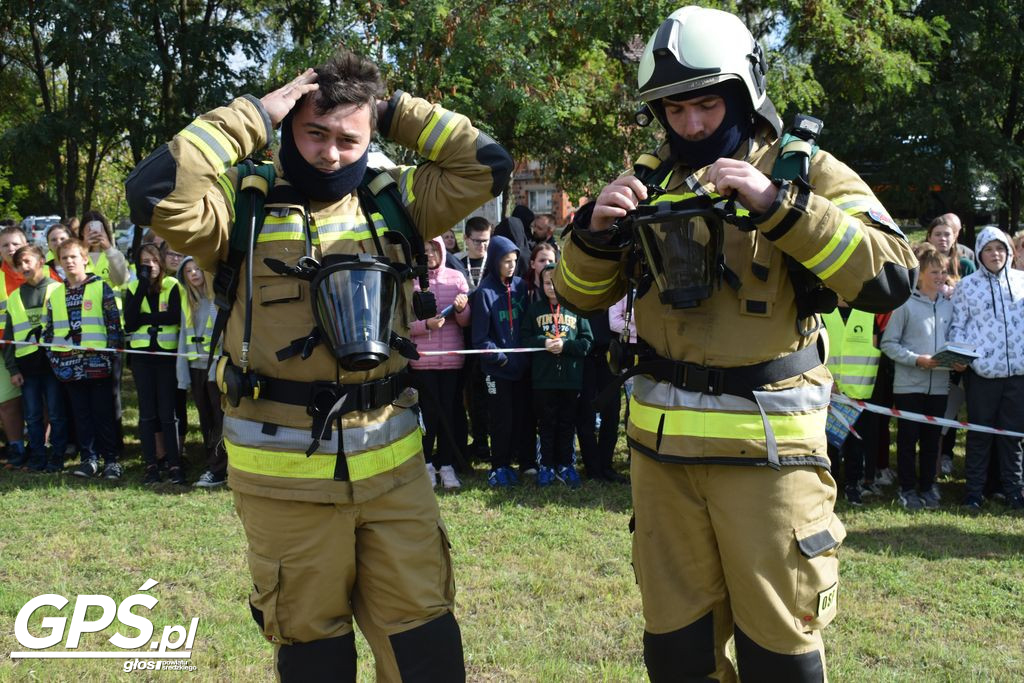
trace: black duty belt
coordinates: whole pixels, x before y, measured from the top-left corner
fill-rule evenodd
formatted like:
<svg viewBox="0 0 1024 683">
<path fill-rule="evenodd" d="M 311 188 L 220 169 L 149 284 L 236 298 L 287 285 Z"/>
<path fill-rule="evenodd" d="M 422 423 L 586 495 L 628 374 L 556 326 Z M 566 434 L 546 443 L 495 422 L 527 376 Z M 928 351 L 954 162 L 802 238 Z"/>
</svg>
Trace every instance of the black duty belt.
<svg viewBox="0 0 1024 683">
<path fill-rule="evenodd" d="M 407 372 L 400 372 L 380 379 L 358 384 L 348 385 L 325 381 L 304 382 L 275 378 L 261 378 L 259 399 L 306 407 L 308 412 L 313 416 L 315 409 L 328 410 L 341 397 L 346 397 L 345 412 L 361 411 L 366 412 L 386 406 L 396 400 L 409 385 Z"/>
<path fill-rule="evenodd" d="M 681 389 L 711 395 L 725 394 L 754 399 L 753 390 L 814 370 L 825 362 L 823 342 L 820 336 L 817 343 L 778 358 L 747 366 L 728 368 L 719 368 L 662 358 L 649 349 L 639 356 L 639 362 L 626 372 L 616 377 L 614 381 L 603 389 L 594 401 L 594 407 L 603 406 L 616 397 L 621 386 L 631 377 L 642 374 L 650 376 L 657 381 L 666 381 Z"/>
</svg>

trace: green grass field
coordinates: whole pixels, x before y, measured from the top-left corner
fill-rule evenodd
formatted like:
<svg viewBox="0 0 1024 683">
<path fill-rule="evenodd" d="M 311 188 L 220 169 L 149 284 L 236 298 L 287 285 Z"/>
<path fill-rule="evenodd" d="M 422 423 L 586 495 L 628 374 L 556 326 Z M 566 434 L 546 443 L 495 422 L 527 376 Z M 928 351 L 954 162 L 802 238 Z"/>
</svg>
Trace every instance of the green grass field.
<svg viewBox="0 0 1024 683">
<path fill-rule="evenodd" d="M 244 557 L 245 541 L 227 490 L 208 492 L 169 486 L 142 488 L 137 443 L 129 446 L 128 472 L 122 482 L 86 481 L 70 476 L 0 472 L 0 681 L 106 681 L 125 677 L 122 660 L 10 660 L 9 652 L 24 649 L 14 639 L 14 621 L 21 607 L 34 596 L 53 592 L 73 600 L 77 594 L 106 594 L 117 603 L 138 591 L 148 577 L 161 583 L 149 591 L 161 601 L 152 611 L 156 638 L 165 627 L 199 618 L 191 661 L 195 672 L 135 672 L 145 680 L 178 675 L 201 681 L 272 681 L 271 650 L 252 623 L 246 601 L 250 583 Z M 440 495 L 440 504 L 451 535 L 458 586 L 457 611 L 463 633 L 470 681 L 643 681 L 640 600 L 630 567 L 628 523 L 631 505 L 628 486 L 587 483 L 579 491 L 526 485 L 510 491 L 489 491 L 479 469 L 458 493 Z M 906 513 L 888 497 L 859 509 L 838 509 L 849 533 L 841 554 L 840 615 L 825 632 L 832 681 L 1024 681 L 1024 519 L 993 503 L 980 516 L 963 515 L 955 505 L 962 493 L 962 479 L 943 479 L 944 506 L 937 512 Z M 106 641 L 117 629 L 117 621 L 106 632 L 83 635 L 80 650 L 114 650 Z M 373 680 L 368 651 L 360 641 L 360 680 Z M 199 455 L 195 430 L 188 445 L 194 461 Z M 35 636 L 45 635 L 35 618 Z"/>
</svg>

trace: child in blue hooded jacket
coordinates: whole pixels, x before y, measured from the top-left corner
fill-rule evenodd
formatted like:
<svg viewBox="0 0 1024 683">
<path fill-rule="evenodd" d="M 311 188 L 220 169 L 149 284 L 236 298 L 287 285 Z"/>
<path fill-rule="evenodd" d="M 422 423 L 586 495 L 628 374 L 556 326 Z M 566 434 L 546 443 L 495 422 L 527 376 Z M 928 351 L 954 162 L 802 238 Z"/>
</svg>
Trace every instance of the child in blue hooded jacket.
<svg viewBox="0 0 1024 683">
<path fill-rule="evenodd" d="M 481 366 L 488 392 L 489 426 L 491 440 L 492 468 L 488 481 L 491 486 L 502 487 L 517 484 L 517 476 L 511 468 L 513 456 L 517 456 L 521 471 L 532 468 L 535 457 L 535 436 L 527 412 L 530 396 L 527 356 L 521 353 L 507 354 L 500 352 L 481 355 Z M 520 327 L 527 303 L 527 286 L 524 280 L 514 275 L 519 253 L 513 242 L 505 237 L 493 237 L 488 247 L 485 274 L 471 300 L 472 320 L 472 339 L 474 348 L 496 350 L 520 347 Z"/>
</svg>

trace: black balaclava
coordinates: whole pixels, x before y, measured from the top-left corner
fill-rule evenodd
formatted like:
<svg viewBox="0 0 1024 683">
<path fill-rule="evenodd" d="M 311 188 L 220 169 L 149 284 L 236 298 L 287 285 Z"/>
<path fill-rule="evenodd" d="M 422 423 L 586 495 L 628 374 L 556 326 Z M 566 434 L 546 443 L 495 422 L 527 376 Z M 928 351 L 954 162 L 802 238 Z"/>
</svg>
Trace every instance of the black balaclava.
<svg viewBox="0 0 1024 683">
<path fill-rule="evenodd" d="M 281 131 L 281 144 L 279 154 L 285 177 L 296 189 L 311 199 L 322 202 L 335 201 L 349 194 L 359 185 L 366 171 L 368 159 L 368 148 L 359 159 L 333 172 L 326 173 L 319 170 L 304 159 L 295 144 L 292 127 L 294 110 L 283 119 Z"/>
<path fill-rule="evenodd" d="M 708 95 L 716 95 L 722 97 L 725 102 L 726 112 L 721 125 L 710 135 L 701 141 L 687 141 L 682 137 L 668 124 L 661 101 L 652 103 L 652 107 L 667 133 L 673 158 L 687 166 L 696 169 L 704 167 L 723 157 L 730 157 L 739 147 L 742 142 L 752 136 L 754 128 L 753 112 L 746 89 L 742 81 L 732 79 L 700 89 L 670 96 L 666 99 L 681 101 Z"/>
</svg>

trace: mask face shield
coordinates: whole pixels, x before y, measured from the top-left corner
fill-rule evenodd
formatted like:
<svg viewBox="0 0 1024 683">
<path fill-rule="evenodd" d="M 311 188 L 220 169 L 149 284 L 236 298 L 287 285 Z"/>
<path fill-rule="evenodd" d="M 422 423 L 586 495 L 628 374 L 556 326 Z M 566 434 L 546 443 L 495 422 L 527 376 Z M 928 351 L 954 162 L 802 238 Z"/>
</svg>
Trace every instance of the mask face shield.
<svg viewBox="0 0 1024 683">
<path fill-rule="evenodd" d="M 332 352 L 344 369 L 351 371 L 369 371 L 387 360 L 390 354 L 391 318 L 396 306 L 400 279 L 395 269 L 367 254 L 357 256 L 327 256 L 311 283 L 312 301 L 315 320 Z"/>
<path fill-rule="evenodd" d="M 677 309 L 697 307 L 702 300 L 709 298 L 719 280 L 719 264 L 724 242 L 724 233 L 722 220 L 711 207 L 671 210 L 666 205 L 650 215 L 637 217 L 634 226 L 659 293 L 660 301 Z"/>
</svg>

